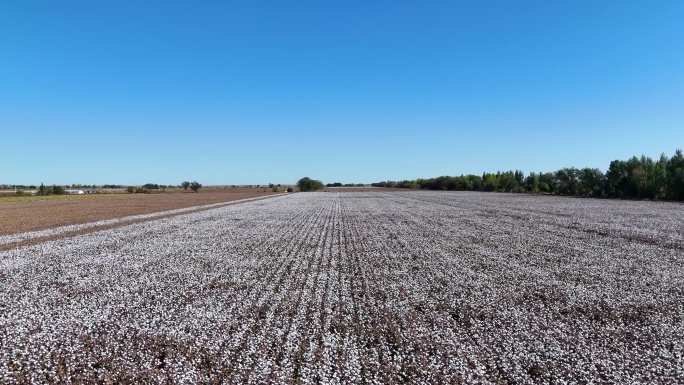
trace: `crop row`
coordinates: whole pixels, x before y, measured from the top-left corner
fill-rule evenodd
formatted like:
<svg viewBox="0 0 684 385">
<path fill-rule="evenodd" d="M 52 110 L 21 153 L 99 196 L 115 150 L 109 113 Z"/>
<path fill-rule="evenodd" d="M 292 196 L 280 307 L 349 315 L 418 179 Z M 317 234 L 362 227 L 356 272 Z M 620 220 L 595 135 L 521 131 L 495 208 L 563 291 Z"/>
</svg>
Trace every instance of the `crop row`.
<svg viewBox="0 0 684 385">
<path fill-rule="evenodd" d="M 495 194 L 416 191 L 395 193 L 306 193 L 241 203 L 32 245 L 0 253 L 0 383 L 90 382 L 361 383 L 589 383 L 673 383 L 684 377 L 684 277 L 682 205 Z"/>
</svg>

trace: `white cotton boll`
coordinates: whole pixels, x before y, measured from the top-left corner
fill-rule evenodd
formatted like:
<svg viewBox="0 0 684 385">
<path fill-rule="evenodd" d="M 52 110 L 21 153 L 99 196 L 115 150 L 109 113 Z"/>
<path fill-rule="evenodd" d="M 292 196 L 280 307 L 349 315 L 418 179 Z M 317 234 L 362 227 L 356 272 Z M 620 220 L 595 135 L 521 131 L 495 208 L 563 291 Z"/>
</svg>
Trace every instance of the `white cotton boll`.
<svg viewBox="0 0 684 385">
<path fill-rule="evenodd" d="M 0 253 L 0 287 L 0 382 L 11 383 L 18 370 L 9 363 L 17 358 L 37 380 L 44 372 L 66 381 L 69 375 L 63 368 L 94 368 L 81 374 L 92 380 L 104 373 L 148 373 L 152 382 L 170 377 L 177 383 L 211 382 L 220 368 L 234 381 L 252 383 L 319 380 L 330 383 L 442 382 L 497 382 L 506 376 L 519 382 L 586 383 L 605 375 L 617 382 L 632 383 L 648 362 L 653 382 L 675 377 L 681 351 L 670 337 L 683 334 L 674 320 L 682 317 L 682 261 L 672 243 L 684 240 L 683 232 L 675 224 L 682 216 L 681 206 L 587 200 L 494 194 L 413 191 L 398 193 L 298 194 L 227 206 L 39 244 Z M 650 214 L 646 220 L 633 213 Z"/>
</svg>

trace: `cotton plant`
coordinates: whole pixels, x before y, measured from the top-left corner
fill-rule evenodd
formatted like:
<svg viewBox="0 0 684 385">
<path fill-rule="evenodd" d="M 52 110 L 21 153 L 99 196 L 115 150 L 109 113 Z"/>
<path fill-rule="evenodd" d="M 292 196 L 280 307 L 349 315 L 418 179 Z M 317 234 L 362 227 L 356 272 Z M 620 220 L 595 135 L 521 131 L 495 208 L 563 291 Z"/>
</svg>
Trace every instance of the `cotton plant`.
<svg viewBox="0 0 684 385">
<path fill-rule="evenodd" d="M 683 377 L 684 357 L 684 261 L 681 257 L 684 234 L 680 225 L 684 208 L 678 204 L 481 193 L 409 191 L 398 192 L 303 193 L 180 212 L 175 216 L 42 242 L 0 252 L 0 384 L 79 382 L 148 383 L 407 383 L 578 383 L 582 382 L 673 383 Z M 55 228 L 52 235 L 69 231 Z"/>
</svg>

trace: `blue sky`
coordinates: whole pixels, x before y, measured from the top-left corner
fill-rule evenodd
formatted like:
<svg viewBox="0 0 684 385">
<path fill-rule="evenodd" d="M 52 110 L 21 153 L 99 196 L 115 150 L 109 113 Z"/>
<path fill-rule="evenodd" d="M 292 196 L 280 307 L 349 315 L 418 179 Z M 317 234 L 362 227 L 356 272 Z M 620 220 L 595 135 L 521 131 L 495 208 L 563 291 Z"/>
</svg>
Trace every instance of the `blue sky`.
<svg viewBox="0 0 684 385">
<path fill-rule="evenodd" d="M 0 1 L 0 183 L 177 184 L 186 179 L 211 184 L 295 183 L 303 175 L 329 182 L 371 182 L 500 170 L 551 171 L 566 166 L 607 168 L 610 161 L 643 154 L 655 157 L 684 146 L 684 1 L 478 1 L 426 2 L 396 1 L 109 1 Z"/>
</svg>

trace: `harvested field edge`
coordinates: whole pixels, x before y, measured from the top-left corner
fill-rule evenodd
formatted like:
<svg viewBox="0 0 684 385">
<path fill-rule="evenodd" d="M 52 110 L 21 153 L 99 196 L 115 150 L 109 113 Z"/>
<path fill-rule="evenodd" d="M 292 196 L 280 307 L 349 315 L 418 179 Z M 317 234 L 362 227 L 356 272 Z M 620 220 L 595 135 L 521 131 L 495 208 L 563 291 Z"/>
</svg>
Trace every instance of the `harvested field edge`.
<svg viewBox="0 0 684 385">
<path fill-rule="evenodd" d="M 213 209 L 236 204 L 265 199 L 282 196 L 287 194 L 280 194 L 244 199 L 189 207 L 146 214 L 135 215 L 87 223 L 63 226 L 44 230 L 34 231 L 0 236 L 0 251 L 4 251 L 19 247 L 32 245 L 47 241 L 80 235 L 98 231 L 110 229 L 147 221 L 161 219 Z"/>
</svg>

